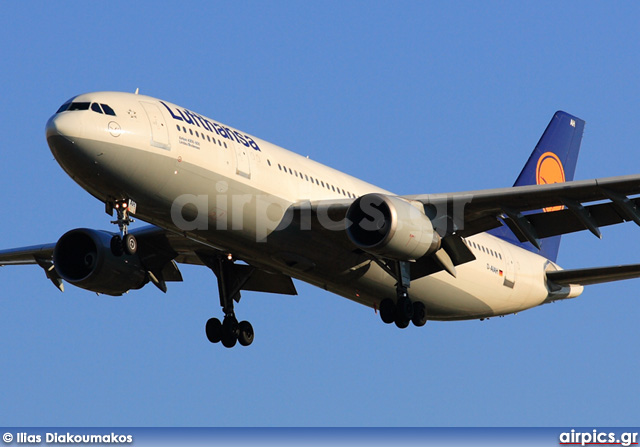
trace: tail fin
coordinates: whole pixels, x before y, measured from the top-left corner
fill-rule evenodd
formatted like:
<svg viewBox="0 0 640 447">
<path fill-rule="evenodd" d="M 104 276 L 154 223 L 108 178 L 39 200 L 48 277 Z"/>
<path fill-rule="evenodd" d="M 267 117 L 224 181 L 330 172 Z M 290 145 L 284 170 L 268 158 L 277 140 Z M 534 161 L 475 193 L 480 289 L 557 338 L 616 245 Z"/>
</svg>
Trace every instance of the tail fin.
<svg viewBox="0 0 640 447">
<path fill-rule="evenodd" d="M 585 122 L 578 118 L 558 110 L 554 115 L 513 186 L 533 185 L 551 183 L 559 183 L 573 180 Z M 537 250 L 530 242 L 521 243 L 507 227 L 503 226 L 489 232 L 495 236 L 539 254 L 555 262 L 557 258 L 561 235 L 541 240 L 541 249 Z M 561 206 L 532 211 L 532 213 L 555 211 L 564 208 Z"/>
</svg>

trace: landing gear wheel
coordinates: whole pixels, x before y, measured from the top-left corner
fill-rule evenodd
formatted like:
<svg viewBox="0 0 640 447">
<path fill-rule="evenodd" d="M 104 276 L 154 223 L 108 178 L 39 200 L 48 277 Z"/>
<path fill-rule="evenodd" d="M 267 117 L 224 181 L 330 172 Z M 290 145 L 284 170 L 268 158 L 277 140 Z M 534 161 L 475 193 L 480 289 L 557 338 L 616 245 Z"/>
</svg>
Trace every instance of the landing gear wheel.
<svg viewBox="0 0 640 447">
<path fill-rule="evenodd" d="M 111 251 L 114 256 L 120 256 L 124 253 L 122 238 L 118 235 L 114 235 L 111 240 L 110 243 L 110 247 Z"/>
<path fill-rule="evenodd" d="M 382 300 L 379 307 L 380 315 L 382 321 L 386 324 L 390 324 L 395 321 L 395 317 L 396 307 L 392 299 L 387 298 Z"/>
<path fill-rule="evenodd" d="M 396 321 L 410 321 L 413 316 L 413 304 L 409 298 L 405 297 L 401 297 L 397 299 L 396 308 Z"/>
<path fill-rule="evenodd" d="M 396 326 L 401 329 L 403 329 L 407 328 L 410 322 L 410 320 L 406 319 L 396 319 L 395 322 Z"/>
<path fill-rule="evenodd" d="M 224 321 L 222 324 L 222 335 L 221 340 L 223 345 L 228 348 L 231 348 L 235 346 L 238 340 L 238 329 L 239 325 L 235 317 L 225 317 Z"/>
<path fill-rule="evenodd" d="M 137 241 L 134 235 L 132 234 L 126 234 L 123 239 L 124 249 L 125 252 L 130 255 L 134 255 L 137 251 L 138 246 Z"/>
<path fill-rule="evenodd" d="M 223 331 L 222 339 L 221 340 L 223 345 L 227 348 L 232 348 L 236 345 L 237 339 L 234 334 L 231 334 Z"/>
<path fill-rule="evenodd" d="M 238 342 L 243 346 L 249 346 L 253 342 L 254 338 L 254 332 L 251 324 L 247 321 L 243 321 L 239 323 Z"/>
<path fill-rule="evenodd" d="M 217 343 L 221 341 L 222 337 L 222 324 L 218 318 L 212 318 L 207 321 L 205 329 L 206 335 L 208 340 L 212 343 Z"/>
<path fill-rule="evenodd" d="M 416 327 L 420 327 L 424 326 L 427 320 L 426 308 L 424 304 L 420 302 L 413 302 L 413 316 L 411 320 Z"/>
</svg>

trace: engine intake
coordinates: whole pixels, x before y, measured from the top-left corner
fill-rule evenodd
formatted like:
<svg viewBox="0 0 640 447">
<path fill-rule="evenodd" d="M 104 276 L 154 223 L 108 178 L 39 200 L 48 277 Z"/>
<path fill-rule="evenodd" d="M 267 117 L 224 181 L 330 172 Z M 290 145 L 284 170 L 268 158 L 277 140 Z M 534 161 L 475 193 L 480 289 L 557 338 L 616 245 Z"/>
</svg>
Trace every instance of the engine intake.
<svg viewBox="0 0 640 447">
<path fill-rule="evenodd" d="M 427 254 L 437 251 L 440 247 L 441 238 L 434 229 L 431 220 L 425 215 L 421 203 L 418 207 L 406 200 L 398 197 L 374 193 L 363 196 L 355 200 L 348 209 L 346 215 L 348 224 L 347 229 L 348 237 L 356 246 L 364 251 L 379 256 L 402 261 L 413 261 Z"/>
<path fill-rule="evenodd" d="M 111 251 L 111 240 L 115 234 L 104 231 L 88 229 L 74 229 L 64 234 L 57 243 L 54 249 L 53 258 L 55 269 L 61 278 L 73 285 L 94 292 L 118 296 L 132 289 L 138 289 L 144 286 L 148 281 L 146 271 L 142 266 L 138 256 L 124 254 L 117 256 Z"/>
</svg>

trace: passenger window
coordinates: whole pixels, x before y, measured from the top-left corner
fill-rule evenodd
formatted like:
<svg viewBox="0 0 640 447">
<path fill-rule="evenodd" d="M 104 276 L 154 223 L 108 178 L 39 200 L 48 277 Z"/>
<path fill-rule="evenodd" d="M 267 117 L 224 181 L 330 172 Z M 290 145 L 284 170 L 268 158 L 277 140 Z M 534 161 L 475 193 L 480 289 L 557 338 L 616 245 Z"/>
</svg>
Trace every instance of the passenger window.
<svg viewBox="0 0 640 447">
<path fill-rule="evenodd" d="M 113 116 L 117 116 L 116 115 L 113 109 L 109 106 L 105 104 L 101 104 L 102 108 L 103 109 L 105 114 Z"/>
</svg>

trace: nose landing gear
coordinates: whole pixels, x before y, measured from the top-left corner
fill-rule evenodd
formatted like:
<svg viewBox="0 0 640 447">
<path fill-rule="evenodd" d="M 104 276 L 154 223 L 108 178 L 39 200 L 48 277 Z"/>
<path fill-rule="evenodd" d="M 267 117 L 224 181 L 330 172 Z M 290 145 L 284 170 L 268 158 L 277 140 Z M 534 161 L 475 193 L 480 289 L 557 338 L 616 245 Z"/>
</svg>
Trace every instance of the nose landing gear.
<svg viewBox="0 0 640 447">
<path fill-rule="evenodd" d="M 133 200 L 129 199 L 106 202 L 106 210 L 107 214 L 113 215 L 113 209 L 117 214 L 117 219 L 110 223 L 117 224 L 120 230 L 121 234 L 113 237 L 111 241 L 111 249 L 114 255 L 119 256 L 125 253 L 132 255 L 136 253 L 138 248 L 137 240 L 134 235 L 128 233 L 128 225 L 134 221 L 129 215 L 135 213 L 137 205 Z"/>
</svg>

